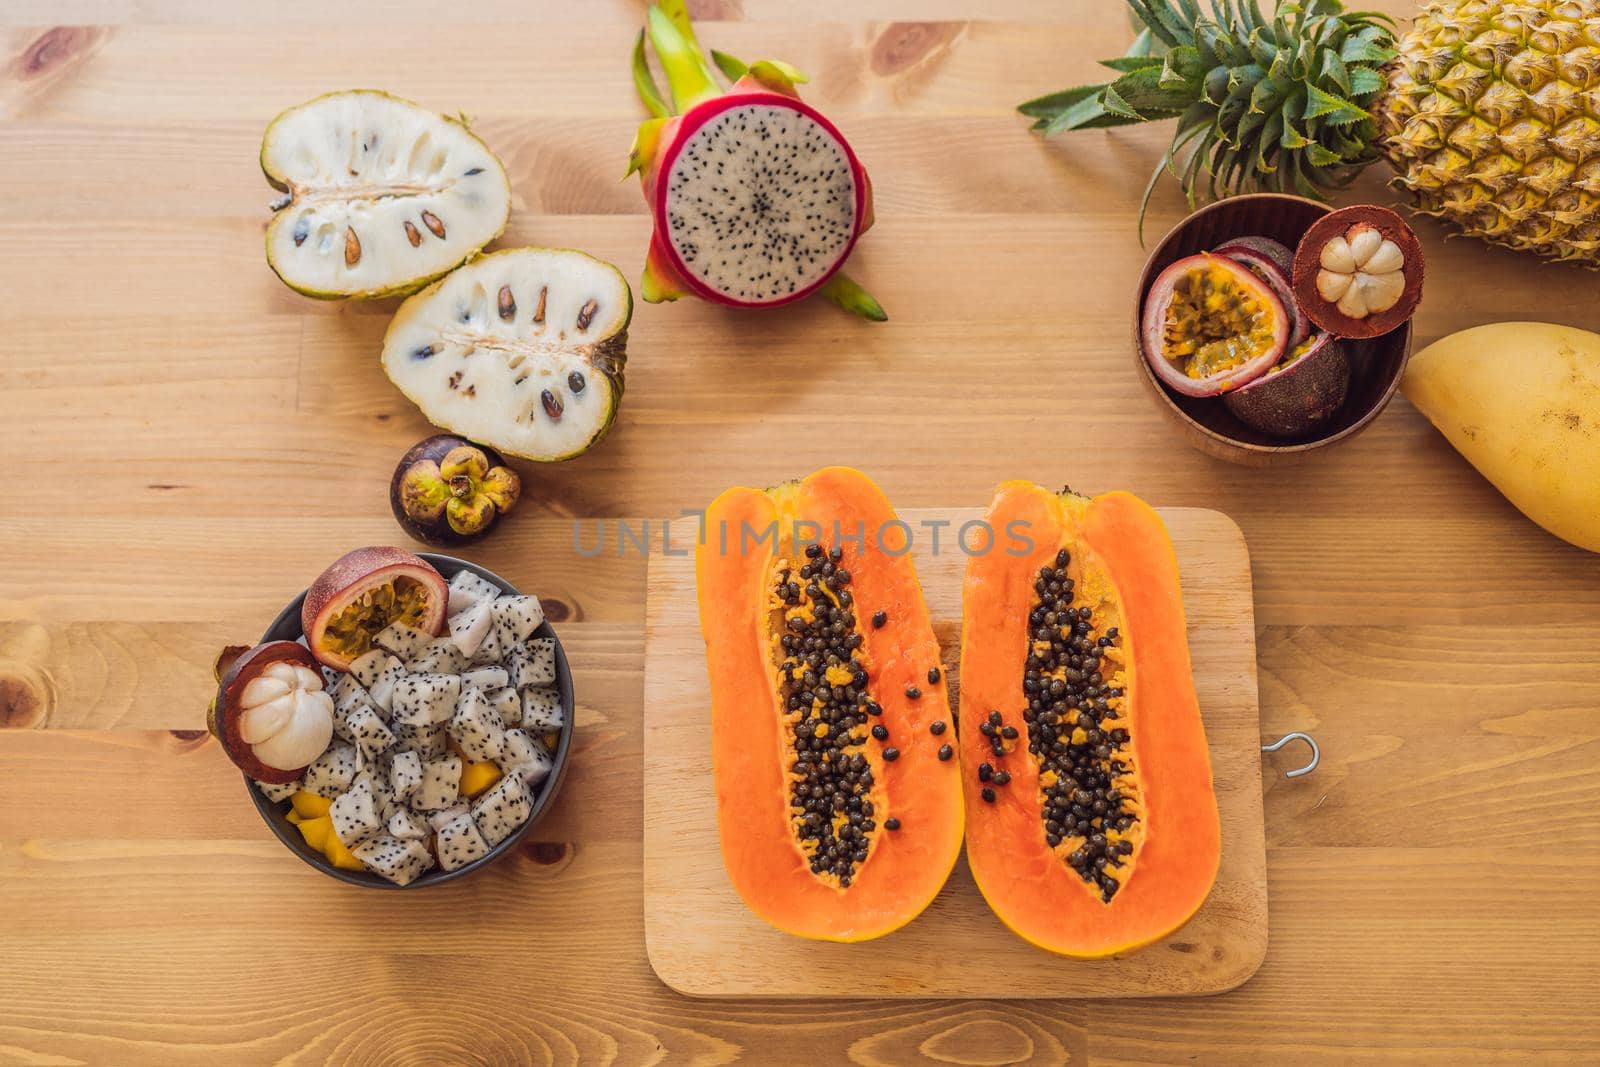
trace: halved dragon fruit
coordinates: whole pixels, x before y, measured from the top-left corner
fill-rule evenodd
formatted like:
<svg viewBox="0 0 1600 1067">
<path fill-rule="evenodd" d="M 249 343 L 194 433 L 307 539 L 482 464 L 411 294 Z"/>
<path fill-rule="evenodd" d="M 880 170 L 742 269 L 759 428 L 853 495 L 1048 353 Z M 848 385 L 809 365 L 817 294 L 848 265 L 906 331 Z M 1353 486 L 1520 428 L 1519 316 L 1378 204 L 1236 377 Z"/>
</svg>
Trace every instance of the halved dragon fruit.
<svg viewBox="0 0 1600 1067">
<path fill-rule="evenodd" d="M 512 189 L 502 163 L 464 123 L 379 91 L 333 92 L 283 112 L 266 128 L 259 158 L 268 181 L 286 194 L 273 205 L 276 215 L 265 235 L 268 263 L 288 287 L 317 298 L 388 296 L 411 292 L 462 263 L 502 233 L 509 216 Z"/>
<path fill-rule="evenodd" d="M 728 56 L 712 53 L 733 86 L 724 94 L 700 48 L 682 0 L 665 0 L 650 9 L 634 55 L 634 78 L 642 99 L 655 116 L 640 126 L 627 172 L 639 171 L 654 225 L 641 287 L 645 301 L 674 300 L 686 292 L 719 304 L 752 308 L 781 306 L 821 290 L 846 309 L 880 322 L 887 317 L 875 300 L 838 272 L 873 218 L 872 191 L 866 172 L 840 131 L 822 113 L 801 101 L 794 85 L 806 79 L 787 64 L 767 60 L 748 67 Z M 669 109 L 647 69 L 643 44 L 649 37 L 668 80 L 677 116 Z"/>
<path fill-rule="evenodd" d="M 589 450 L 612 425 L 622 393 L 628 323 L 632 313 L 632 293 L 615 267 L 580 252 L 566 249 L 518 248 L 483 256 L 403 303 L 384 338 L 382 364 L 391 381 L 436 425 L 515 457 L 540 461 L 568 459 Z"/>
</svg>

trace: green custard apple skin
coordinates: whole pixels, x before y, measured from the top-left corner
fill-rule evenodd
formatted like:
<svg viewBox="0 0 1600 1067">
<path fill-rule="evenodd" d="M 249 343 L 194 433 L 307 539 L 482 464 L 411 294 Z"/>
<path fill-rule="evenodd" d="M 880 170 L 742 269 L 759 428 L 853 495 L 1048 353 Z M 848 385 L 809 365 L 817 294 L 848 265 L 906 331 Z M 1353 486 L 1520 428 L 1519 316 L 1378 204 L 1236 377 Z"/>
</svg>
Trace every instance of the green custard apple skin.
<svg viewBox="0 0 1600 1067">
<path fill-rule="evenodd" d="M 624 389 L 627 340 L 633 307 L 631 288 L 616 267 L 577 250 L 530 247 L 496 251 L 478 258 L 404 301 L 385 334 L 382 362 L 386 375 L 435 426 L 489 447 L 508 457 L 544 462 L 572 459 L 593 447 L 613 425 Z"/>
<path fill-rule="evenodd" d="M 281 113 L 266 127 L 259 158 L 267 182 L 283 192 L 265 236 L 268 264 L 288 288 L 317 299 L 376 299 L 410 294 L 468 261 L 503 233 L 509 217 L 512 190 L 503 164 L 463 120 L 441 115 L 380 90 L 351 90 L 325 94 Z"/>
</svg>

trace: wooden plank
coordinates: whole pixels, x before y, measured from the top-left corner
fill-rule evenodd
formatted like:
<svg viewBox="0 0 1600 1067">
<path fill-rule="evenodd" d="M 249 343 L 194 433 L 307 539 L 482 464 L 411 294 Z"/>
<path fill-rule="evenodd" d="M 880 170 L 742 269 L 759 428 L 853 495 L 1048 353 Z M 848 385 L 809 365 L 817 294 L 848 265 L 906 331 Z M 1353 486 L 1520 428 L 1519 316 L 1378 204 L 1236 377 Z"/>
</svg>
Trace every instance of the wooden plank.
<svg viewBox="0 0 1600 1067">
<path fill-rule="evenodd" d="M 1223 828 L 1223 854 L 1216 887 L 1197 915 L 1169 939 L 1120 960 L 1065 961 L 1011 936 L 984 902 L 962 860 L 926 914 L 901 930 L 873 941 L 848 945 L 802 940 L 768 926 L 741 903 L 720 863 L 715 798 L 705 734 L 707 707 L 693 556 L 652 553 L 649 566 L 645 646 L 645 914 L 647 946 L 652 966 L 669 987 L 696 996 L 1056 997 L 1190 995 L 1233 989 L 1253 975 L 1266 953 L 1265 847 L 1262 835 L 1259 740 L 1248 552 L 1235 524 L 1217 512 L 1170 508 L 1163 512 L 1181 563 L 1195 681 L 1205 719 Z M 914 538 L 912 554 L 949 672 L 959 660 L 961 586 L 966 557 L 947 542 L 938 552 L 931 537 Z M 898 509 L 912 529 L 947 519 L 953 532 L 984 513 L 973 509 Z M 676 543 L 693 544 L 699 522 L 689 518 L 674 525 Z"/>
</svg>

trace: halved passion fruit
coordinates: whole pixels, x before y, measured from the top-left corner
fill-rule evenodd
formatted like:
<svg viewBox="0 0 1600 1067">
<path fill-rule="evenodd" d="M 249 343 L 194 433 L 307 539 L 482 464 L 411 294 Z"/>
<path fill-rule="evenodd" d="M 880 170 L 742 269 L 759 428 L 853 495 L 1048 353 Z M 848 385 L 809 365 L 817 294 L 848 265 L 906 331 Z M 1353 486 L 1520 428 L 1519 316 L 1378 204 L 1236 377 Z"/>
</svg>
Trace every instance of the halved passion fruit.
<svg viewBox="0 0 1600 1067">
<path fill-rule="evenodd" d="M 424 559 L 398 548 L 377 546 L 352 550 L 328 567 L 309 587 L 302 608 L 302 625 L 311 653 L 321 662 L 337 670 L 346 671 L 352 662 L 373 648 L 373 639 L 392 623 L 398 622 L 437 637 L 445 626 L 449 589 L 443 577 Z"/>
<path fill-rule="evenodd" d="M 1346 398 L 1350 380 L 1350 365 L 1344 345 L 1328 333 L 1320 332 L 1292 349 L 1280 363 L 1258 378 L 1223 397 L 1224 404 L 1240 421 L 1262 433 L 1281 438 L 1293 438 L 1308 435 L 1323 427 L 1338 413 Z"/>
<path fill-rule="evenodd" d="M 271 784 L 285 784 L 299 778 L 306 766 L 323 753 L 332 738 L 334 706 L 317 662 L 306 648 L 292 641 L 273 641 L 256 647 L 238 656 L 220 676 L 218 692 L 208 712 L 208 727 L 233 762 L 254 779 Z"/>
<path fill-rule="evenodd" d="M 1296 299 L 1291 279 L 1292 267 L 1292 255 L 1286 247 L 1271 239 L 1259 237 L 1242 237 L 1233 239 L 1215 250 L 1216 254 L 1225 256 L 1245 265 L 1269 286 L 1282 304 L 1289 321 L 1288 347 L 1292 348 L 1308 338 L 1310 333 L 1310 326 Z"/>
<path fill-rule="evenodd" d="M 1159 274 L 1146 295 L 1141 323 L 1143 353 L 1161 382 L 1187 396 L 1214 396 L 1236 388 L 1263 374 L 1280 359 L 1288 345 L 1292 322 L 1282 300 L 1266 281 L 1240 262 L 1220 255 L 1203 253 L 1178 260 Z"/>
</svg>

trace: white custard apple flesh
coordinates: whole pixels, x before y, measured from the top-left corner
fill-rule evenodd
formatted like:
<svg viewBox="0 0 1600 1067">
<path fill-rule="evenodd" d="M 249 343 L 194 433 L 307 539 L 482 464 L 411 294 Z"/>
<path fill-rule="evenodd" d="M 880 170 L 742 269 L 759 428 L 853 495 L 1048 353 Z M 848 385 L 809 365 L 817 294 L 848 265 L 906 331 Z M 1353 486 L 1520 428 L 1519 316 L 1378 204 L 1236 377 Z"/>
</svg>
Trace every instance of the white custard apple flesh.
<svg viewBox="0 0 1600 1067">
<path fill-rule="evenodd" d="M 491 150 L 462 123 L 381 91 L 359 90 L 326 94 L 282 113 L 267 127 L 259 160 L 269 182 L 284 192 L 265 237 L 268 263 L 289 288 L 315 298 L 371 298 L 411 293 L 465 262 L 504 231 L 511 205 L 511 187 L 504 168 Z"/>
<path fill-rule="evenodd" d="M 632 291 L 615 267 L 573 249 L 518 248 L 485 255 L 405 301 L 384 336 L 382 363 L 390 379 L 433 424 L 514 457 L 539 461 L 565 460 L 586 452 L 606 433 L 615 417 L 623 389 L 627 331 L 632 311 Z"/>
</svg>

